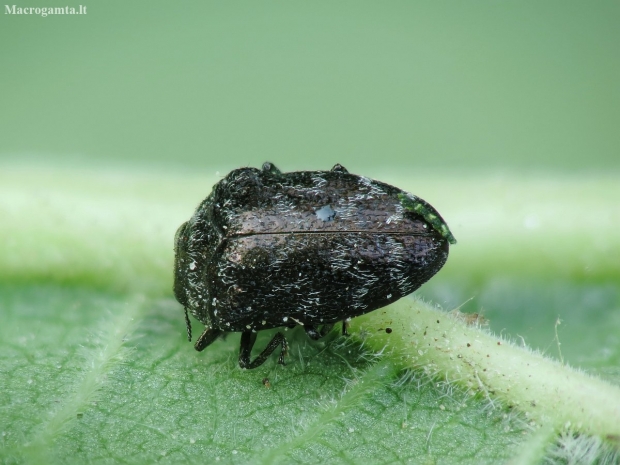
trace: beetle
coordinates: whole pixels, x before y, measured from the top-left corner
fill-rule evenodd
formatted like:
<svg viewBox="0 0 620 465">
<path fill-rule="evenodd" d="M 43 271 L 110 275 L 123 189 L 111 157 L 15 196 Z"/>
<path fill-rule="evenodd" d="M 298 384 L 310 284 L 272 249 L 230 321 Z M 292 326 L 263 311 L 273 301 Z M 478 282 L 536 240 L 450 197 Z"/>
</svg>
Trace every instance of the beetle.
<svg viewBox="0 0 620 465">
<path fill-rule="evenodd" d="M 195 343 L 195 350 L 202 351 L 220 336 L 230 332 L 241 332 L 239 365 L 250 370 L 262 365 L 276 348 L 281 347 L 278 363 L 283 364 L 288 345 L 283 333 L 277 332 L 262 352 L 252 361 L 251 354 L 258 330 L 302 325 L 309 338 L 316 340 L 324 336 L 337 321 L 343 321 L 343 334 L 349 319 L 385 306 L 411 293 L 437 273 L 447 260 L 450 244 L 457 243 L 446 223 L 432 206 L 418 197 L 385 183 L 349 173 L 342 165 L 337 164 L 329 171 L 304 171 L 284 173 L 267 161 L 260 169 L 250 167 L 233 170 L 216 184 L 208 197 L 199 205 L 191 219 L 180 226 L 175 236 L 174 295 L 184 308 L 188 340 L 193 339 L 188 311 L 206 327 Z"/>
</svg>

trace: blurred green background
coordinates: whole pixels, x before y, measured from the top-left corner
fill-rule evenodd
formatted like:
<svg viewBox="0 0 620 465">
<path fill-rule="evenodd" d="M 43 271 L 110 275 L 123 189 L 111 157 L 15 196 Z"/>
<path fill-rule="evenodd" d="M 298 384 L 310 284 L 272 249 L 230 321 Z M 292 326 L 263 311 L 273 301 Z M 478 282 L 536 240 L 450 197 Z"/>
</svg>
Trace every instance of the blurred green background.
<svg viewBox="0 0 620 465">
<path fill-rule="evenodd" d="M 164 2 L 90 1 L 83 16 L 0 15 L 0 84 L 0 157 L 72 163 L 130 163 L 142 168 L 164 165 L 168 169 L 226 170 L 243 165 L 257 166 L 269 159 L 285 170 L 330 168 L 336 161 L 363 174 L 394 171 L 414 176 L 424 170 L 451 171 L 545 170 L 553 172 L 617 171 L 620 166 L 620 3 L 616 1 L 501 1 L 401 1 L 312 1 L 206 1 Z M 22 6 L 57 6 L 46 1 Z"/>
<path fill-rule="evenodd" d="M 449 309 L 465 303 L 465 311 L 482 311 L 491 318 L 493 330 L 525 335 L 527 343 L 544 350 L 553 346 L 553 323 L 571 312 L 564 336 L 583 342 L 582 325 L 589 325 L 592 342 L 598 343 L 598 327 L 608 327 L 610 310 L 620 308 L 617 226 L 620 222 L 620 1 L 470 2 L 369 1 L 153 2 L 99 1 L 88 3 L 86 16 L 1 15 L 0 161 L 5 168 L 25 167 L 25 171 L 6 172 L 5 218 L 16 217 L 8 234 L 4 264 L 6 276 L 56 281 L 80 268 L 69 257 L 82 261 L 93 249 L 86 241 L 82 255 L 60 244 L 54 256 L 51 242 L 41 241 L 43 230 L 63 244 L 79 244 L 89 236 L 72 225 L 63 229 L 64 218 L 81 215 L 82 231 L 112 230 L 128 195 L 146 202 L 132 215 L 151 207 L 162 220 L 151 240 L 163 248 L 133 258 L 138 262 L 151 253 L 162 257 L 158 265 L 143 265 L 150 273 L 160 272 L 161 280 L 154 286 L 170 296 L 171 241 L 175 230 L 222 175 L 236 167 L 272 161 L 283 170 L 326 169 L 340 162 L 352 172 L 380 179 L 421 195 L 443 214 L 459 241 L 443 271 L 419 292 Z M 130 256 L 120 250 L 117 256 L 104 254 L 81 272 L 86 276 L 112 277 Z M 49 200 L 58 194 L 58 220 L 49 206 L 37 204 L 37 185 Z M 74 172 L 76 168 L 122 176 L 114 182 Z M 125 226 L 124 234 L 141 242 L 150 233 L 140 224 L 134 231 Z M 584 347 L 572 343 L 573 361 L 583 360 Z M 141 171 L 154 175 L 139 188 Z M 86 220 L 100 207 L 100 223 Z M 127 281 L 126 291 L 137 291 L 137 282 Z M 118 247 L 120 230 L 108 237 Z M 185 206 L 163 214 L 174 203 Z"/>
</svg>

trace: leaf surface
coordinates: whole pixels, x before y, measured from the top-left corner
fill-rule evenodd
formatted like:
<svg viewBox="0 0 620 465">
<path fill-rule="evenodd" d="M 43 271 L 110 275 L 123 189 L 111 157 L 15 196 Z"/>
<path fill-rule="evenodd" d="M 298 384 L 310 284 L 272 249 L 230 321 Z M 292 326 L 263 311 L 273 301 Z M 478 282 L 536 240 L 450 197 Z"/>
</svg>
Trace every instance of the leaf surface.
<svg viewBox="0 0 620 465">
<path fill-rule="evenodd" d="M 2 174 L 0 208 L 5 222 L 0 232 L 3 250 L 0 259 L 0 345 L 0 456 L 5 463 L 79 462 L 165 463 L 219 461 L 223 463 L 360 463 L 497 463 L 521 456 L 521 463 L 533 463 L 571 448 L 556 446 L 556 430 L 534 429 L 522 410 L 469 391 L 466 386 L 433 377 L 422 366 L 406 372 L 389 351 L 370 348 L 358 334 L 346 339 L 333 333 L 323 341 L 311 342 L 298 329 L 287 333 L 291 348 L 286 367 L 277 366 L 274 358 L 256 370 L 244 371 L 237 366 L 239 335 L 232 334 L 198 354 L 186 340 L 181 306 L 171 297 L 172 239 L 176 228 L 208 192 L 216 177 L 65 170 L 33 171 L 13 167 Z M 470 202 L 481 188 L 479 180 L 462 181 L 459 188 L 469 193 L 468 202 L 453 198 L 440 188 L 451 184 L 451 179 L 432 179 L 418 186 L 419 194 L 440 209 L 458 240 L 445 269 L 424 288 L 424 294 L 450 309 L 474 296 L 467 306 L 491 319 L 491 329 L 559 357 L 554 326 L 558 315 L 565 322 L 557 328 L 563 360 L 603 376 L 612 384 L 619 385 L 620 322 L 617 262 L 612 258 L 620 249 L 613 225 L 618 216 L 618 182 L 581 186 L 599 201 L 593 212 L 589 198 L 566 200 L 548 192 L 548 179 L 525 186 L 515 179 L 508 185 L 513 192 L 526 191 L 544 201 L 531 205 L 532 213 L 548 219 L 547 210 L 596 219 L 595 234 L 587 223 L 578 228 L 557 220 L 529 235 L 512 236 L 511 217 L 486 231 L 478 221 L 498 211 L 511 211 L 501 194 L 487 204 Z M 615 460 L 613 440 L 603 439 L 598 451 L 612 451 L 607 460 Z M 270 334 L 260 334 L 257 347 L 265 345 Z M 524 447 L 536 451 L 531 458 L 523 456 Z M 415 191 L 395 178 L 387 181 Z M 521 246 L 521 253 L 506 244 Z M 565 245 L 579 243 L 582 249 Z"/>
</svg>

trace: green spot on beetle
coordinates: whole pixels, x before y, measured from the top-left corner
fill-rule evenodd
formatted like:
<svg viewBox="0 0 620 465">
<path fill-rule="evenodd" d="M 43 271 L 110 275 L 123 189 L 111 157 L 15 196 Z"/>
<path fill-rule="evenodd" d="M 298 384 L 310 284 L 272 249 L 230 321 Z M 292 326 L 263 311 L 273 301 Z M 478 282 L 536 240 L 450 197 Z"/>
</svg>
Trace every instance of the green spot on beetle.
<svg viewBox="0 0 620 465">
<path fill-rule="evenodd" d="M 427 222 L 431 224 L 434 229 L 451 244 L 456 244 L 457 241 L 442 218 L 436 213 L 432 207 L 425 202 L 411 194 L 405 194 L 399 193 L 398 197 L 401 202 L 401 204 L 405 209 L 421 215 Z"/>
</svg>

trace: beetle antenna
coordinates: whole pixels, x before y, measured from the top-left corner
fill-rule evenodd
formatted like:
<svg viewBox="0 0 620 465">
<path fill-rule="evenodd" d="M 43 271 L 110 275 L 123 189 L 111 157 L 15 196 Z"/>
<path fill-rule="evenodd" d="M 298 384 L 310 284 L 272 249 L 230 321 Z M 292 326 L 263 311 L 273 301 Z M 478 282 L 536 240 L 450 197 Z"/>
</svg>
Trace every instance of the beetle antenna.
<svg viewBox="0 0 620 465">
<path fill-rule="evenodd" d="M 192 332 L 191 323 L 189 319 L 187 307 L 184 307 L 185 316 L 185 320 L 187 332 L 188 340 L 190 343 L 192 340 Z"/>
</svg>

